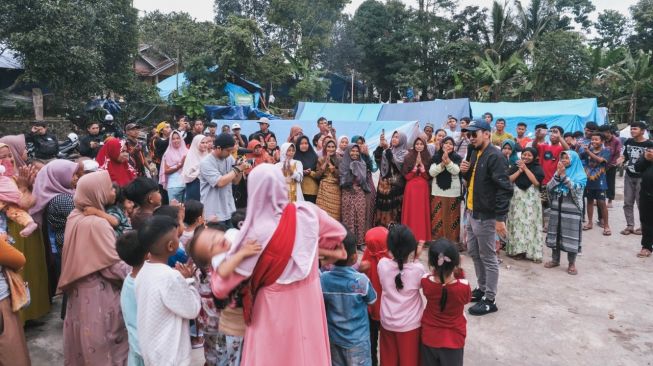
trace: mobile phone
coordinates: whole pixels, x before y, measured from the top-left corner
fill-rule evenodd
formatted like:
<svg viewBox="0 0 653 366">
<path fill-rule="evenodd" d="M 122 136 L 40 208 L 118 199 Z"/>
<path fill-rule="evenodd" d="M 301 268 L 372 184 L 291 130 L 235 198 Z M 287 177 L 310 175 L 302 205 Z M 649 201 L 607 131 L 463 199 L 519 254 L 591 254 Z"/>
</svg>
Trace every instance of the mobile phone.
<svg viewBox="0 0 653 366">
<path fill-rule="evenodd" d="M 381 134 L 384 135 L 385 135 L 385 129 L 382 129 Z"/>
<path fill-rule="evenodd" d="M 332 126 L 333 125 L 333 121 L 329 120 L 327 122 L 328 126 Z"/>
</svg>

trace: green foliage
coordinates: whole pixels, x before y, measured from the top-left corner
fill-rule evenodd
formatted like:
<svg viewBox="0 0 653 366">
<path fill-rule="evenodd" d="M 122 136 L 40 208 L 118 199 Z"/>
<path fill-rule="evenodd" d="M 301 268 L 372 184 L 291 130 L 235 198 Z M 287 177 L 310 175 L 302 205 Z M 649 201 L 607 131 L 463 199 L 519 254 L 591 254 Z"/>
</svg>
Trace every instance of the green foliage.
<svg viewBox="0 0 653 366">
<path fill-rule="evenodd" d="M 598 37 L 591 43 L 595 46 L 600 47 L 604 47 L 608 49 L 614 49 L 624 45 L 627 35 L 628 26 L 626 17 L 617 11 L 613 10 L 606 10 L 599 15 L 595 27 Z"/>
<path fill-rule="evenodd" d="M 326 101 L 327 94 L 329 89 L 330 83 L 329 79 L 323 79 L 315 75 L 309 75 L 309 76 L 301 80 L 291 89 L 290 94 L 295 100 L 310 101 Z"/>
<path fill-rule="evenodd" d="M 645 51 L 653 51 L 653 0 L 639 0 L 636 4 L 630 7 L 630 10 L 634 25 L 634 34 L 630 37 L 629 42 L 631 49 L 641 49 Z"/>
<path fill-rule="evenodd" d="M 3 2 L 0 9 L 0 42 L 17 51 L 25 67 L 24 81 L 47 87 L 67 103 L 71 103 L 111 91 L 122 93 L 128 89 L 132 80 L 132 66 L 137 44 L 136 31 L 137 14 L 129 0 L 100 1 L 80 0 L 27 0 Z"/>
<path fill-rule="evenodd" d="M 192 118 L 200 117 L 205 115 L 204 105 L 214 104 L 216 97 L 215 92 L 211 89 L 207 87 L 204 81 L 200 80 L 183 88 L 180 93 L 173 92 L 170 98 L 171 103 L 182 110 L 184 114 L 185 114 Z"/>
</svg>

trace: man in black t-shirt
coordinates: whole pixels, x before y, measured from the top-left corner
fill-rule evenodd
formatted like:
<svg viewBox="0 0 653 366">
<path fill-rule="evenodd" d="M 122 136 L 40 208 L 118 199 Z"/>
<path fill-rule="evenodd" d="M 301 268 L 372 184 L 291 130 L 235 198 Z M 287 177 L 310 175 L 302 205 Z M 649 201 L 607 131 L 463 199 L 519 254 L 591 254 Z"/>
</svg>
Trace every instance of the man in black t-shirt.
<svg viewBox="0 0 653 366">
<path fill-rule="evenodd" d="M 625 163 L 625 168 L 626 174 L 624 180 L 624 204 L 623 208 L 627 227 L 621 231 L 622 235 L 636 234 L 641 236 L 641 229 L 634 229 L 634 206 L 635 202 L 639 202 L 641 183 L 641 175 L 635 169 L 635 165 L 640 158 L 643 157 L 647 148 L 653 148 L 653 141 L 649 140 L 644 136 L 647 126 L 644 121 L 631 123 L 630 130 L 632 138 L 628 139 L 624 144 L 624 149 L 623 154 L 617 161 L 618 165 Z"/>
</svg>

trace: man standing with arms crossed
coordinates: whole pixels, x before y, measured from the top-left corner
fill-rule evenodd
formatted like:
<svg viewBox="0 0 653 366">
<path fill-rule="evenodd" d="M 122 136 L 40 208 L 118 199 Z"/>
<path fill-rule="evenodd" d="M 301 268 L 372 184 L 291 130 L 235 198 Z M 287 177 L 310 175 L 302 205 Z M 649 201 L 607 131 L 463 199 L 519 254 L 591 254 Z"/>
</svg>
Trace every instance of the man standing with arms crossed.
<svg viewBox="0 0 653 366">
<path fill-rule="evenodd" d="M 468 190 L 466 199 L 467 217 L 466 227 L 468 251 L 473 260 L 477 279 L 478 286 L 472 293 L 472 301 L 477 303 L 469 309 L 469 314 L 479 316 L 498 311 L 495 301 L 497 292 L 499 272 L 499 264 L 495 249 L 495 234 L 505 239 L 507 232 L 506 221 L 513 190 L 507 174 L 507 162 L 500 150 L 491 144 L 491 127 L 487 122 L 474 120 L 462 132 L 469 132 L 470 142 L 469 160 L 464 160 L 460 166 L 463 176 L 468 183 Z"/>
</svg>

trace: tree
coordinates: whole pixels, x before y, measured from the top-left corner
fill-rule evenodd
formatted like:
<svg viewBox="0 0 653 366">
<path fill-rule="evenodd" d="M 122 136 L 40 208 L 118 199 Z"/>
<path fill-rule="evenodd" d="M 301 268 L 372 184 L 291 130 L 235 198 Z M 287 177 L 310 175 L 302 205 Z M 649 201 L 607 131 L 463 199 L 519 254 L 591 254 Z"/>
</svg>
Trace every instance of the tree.
<svg viewBox="0 0 653 366">
<path fill-rule="evenodd" d="M 638 106 L 638 100 L 641 96 L 640 93 L 647 88 L 650 89 L 653 78 L 653 67 L 650 62 L 651 60 L 651 53 L 647 53 L 640 49 L 634 57 L 630 52 L 624 52 L 624 59 L 618 63 L 603 70 L 605 75 L 614 79 L 622 83 L 627 94 L 621 99 L 628 104 L 629 118 L 628 122 L 634 122 L 637 120 Z"/>
<path fill-rule="evenodd" d="M 27 0 L 19 2 L 3 2 L 0 14 L 0 42 L 17 52 L 25 68 L 22 80 L 47 87 L 66 103 L 75 103 L 88 97 L 113 91 L 120 93 L 127 90 L 133 80 L 133 60 L 137 47 L 136 29 L 137 13 L 129 0 L 98 1 L 82 0 Z"/>
<path fill-rule="evenodd" d="M 481 86 L 478 91 L 480 100 L 491 100 L 495 102 L 501 101 L 506 91 L 514 95 L 514 86 L 522 83 L 520 81 L 527 70 L 526 66 L 517 53 L 515 53 L 506 61 L 502 60 L 502 56 L 492 49 L 487 49 L 484 54 L 484 57 L 478 57 L 479 66 L 475 69 L 475 76 L 480 80 L 485 81 L 485 84 Z"/>
<path fill-rule="evenodd" d="M 617 11 L 608 9 L 599 14 L 597 21 L 594 26 L 598 35 L 591 43 L 595 46 L 600 48 L 615 49 L 624 45 L 626 40 L 628 37 L 628 21 L 624 15 Z"/>
<path fill-rule="evenodd" d="M 213 40 L 211 34 L 215 26 L 212 22 L 198 22 L 187 13 L 181 12 L 162 13 L 158 10 L 153 12 L 147 13 L 139 20 L 139 41 L 142 43 L 152 45 L 169 56 L 176 59 L 178 66 L 185 67 L 185 63 L 194 57 L 206 53 L 212 46 Z"/>
<path fill-rule="evenodd" d="M 653 0 L 639 0 L 636 4 L 630 7 L 630 10 L 634 25 L 634 32 L 629 39 L 629 43 L 632 50 L 641 49 L 645 51 L 653 51 Z"/>
</svg>

